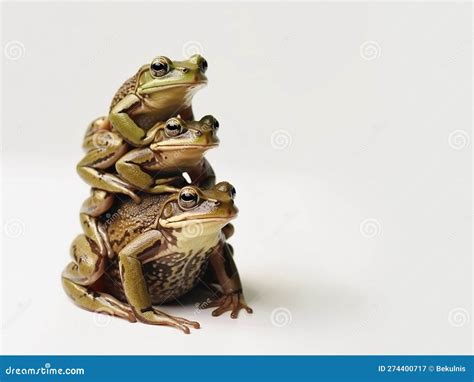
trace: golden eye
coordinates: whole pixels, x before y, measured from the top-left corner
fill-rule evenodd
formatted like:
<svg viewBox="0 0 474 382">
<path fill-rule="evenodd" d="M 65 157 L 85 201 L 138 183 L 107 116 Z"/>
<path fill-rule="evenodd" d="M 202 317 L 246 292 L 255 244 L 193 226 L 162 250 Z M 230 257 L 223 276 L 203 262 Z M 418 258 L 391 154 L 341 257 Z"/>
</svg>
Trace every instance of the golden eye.
<svg viewBox="0 0 474 382">
<path fill-rule="evenodd" d="M 178 197 L 178 202 L 181 208 L 186 209 L 190 209 L 194 207 L 198 204 L 199 200 L 199 196 L 195 189 L 190 187 L 184 187 L 180 192 L 179 199 Z"/>
<path fill-rule="evenodd" d="M 168 73 L 170 69 L 170 64 L 169 60 L 165 57 L 158 57 L 154 59 L 150 65 L 150 71 L 153 77 L 161 77 Z"/>
<path fill-rule="evenodd" d="M 181 124 L 179 120 L 175 118 L 172 118 L 166 122 L 165 129 L 166 136 L 173 137 L 177 136 L 182 133 L 183 129 Z"/>
</svg>

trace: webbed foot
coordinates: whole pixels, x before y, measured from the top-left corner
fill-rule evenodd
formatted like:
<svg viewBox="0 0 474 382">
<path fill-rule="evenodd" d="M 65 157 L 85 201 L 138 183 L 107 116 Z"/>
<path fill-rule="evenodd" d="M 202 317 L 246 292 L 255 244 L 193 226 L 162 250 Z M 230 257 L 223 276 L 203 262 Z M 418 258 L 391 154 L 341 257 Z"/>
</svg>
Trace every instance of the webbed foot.
<svg viewBox="0 0 474 382">
<path fill-rule="evenodd" d="M 212 312 L 213 316 L 217 317 L 228 311 L 231 311 L 230 318 L 236 319 L 238 316 L 240 310 L 245 309 L 250 315 L 253 311 L 246 303 L 242 292 L 234 292 L 234 293 L 222 296 L 211 302 L 202 307 L 206 309 L 214 307 L 219 307 Z"/>
<path fill-rule="evenodd" d="M 172 316 L 165 313 L 159 310 L 155 307 L 152 307 L 147 310 L 136 315 L 137 319 L 142 322 L 147 324 L 169 326 L 174 327 L 181 330 L 186 334 L 190 334 L 190 327 L 196 329 L 200 329 L 200 324 L 195 321 L 191 321 L 181 317 Z"/>
</svg>

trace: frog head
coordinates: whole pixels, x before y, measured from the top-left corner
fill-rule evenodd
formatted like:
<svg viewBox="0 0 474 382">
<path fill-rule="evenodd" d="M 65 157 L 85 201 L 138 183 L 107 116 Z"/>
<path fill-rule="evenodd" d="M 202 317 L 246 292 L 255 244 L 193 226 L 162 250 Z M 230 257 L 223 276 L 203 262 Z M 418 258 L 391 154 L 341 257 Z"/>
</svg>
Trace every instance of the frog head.
<svg viewBox="0 0 474 382">
<path fill-rule="evenodd" d="M 150 64 L 144 66 L 139 70 L 135 93 L 140 97 L 146 99 L 151 103 L 154 101 L 162 100 L 184 100 L 184 103 L 190 104 L 193 94 L 208 83 L 205 75 L 208 65 L 207 61 L 200 55 L 193 55 L 188 60 L 180 61 L 173 61 L 164 56 L 155 57 Z"/>
<path fill-rule="evenodd" d="M 238 210 L 234 203 L 235 193 L 235 189 L 229 182 L 220 182 L 210 189 L 203 189 L 193 186 L 185 186 L 177 193 L 166 202 L 157 221 L 162 228 L 172 231 L 175 237 L 182 240 L 191 239 L 195 241 L 205 237 L 214 236 L 216 240 L 222 228 L 231 220 L 237 216 Z"/>
<path fill-rule="evenodd" d="M 205 152 L 219 144 L 219 140 L 217 136 L 217 131 L 219 127 L 219 123 L 212 115 L 206 115 L 198 121 L 185 121 L 178 117 L 171 118 L 159 126 L 154 138 L 154 142 L 150 145 L 150 149 L 155 152 L 163 154 L 170 165 L 178 166 L 195 165 L 197 161 L 201 160 Z"/>
</svg>

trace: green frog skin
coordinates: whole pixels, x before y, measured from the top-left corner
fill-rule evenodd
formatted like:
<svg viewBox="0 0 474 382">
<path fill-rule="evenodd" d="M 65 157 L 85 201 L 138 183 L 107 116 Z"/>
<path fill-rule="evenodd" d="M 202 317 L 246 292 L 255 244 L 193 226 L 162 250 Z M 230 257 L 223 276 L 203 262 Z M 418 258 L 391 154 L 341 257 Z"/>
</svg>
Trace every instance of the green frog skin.
<svg viewBox="0 0 474 382">
<path fill-rule="evenodd" d="M 220 182 L 210 189 L 201 189 L 195 186 L 185 186 L 180 191 L 169 194 L 144 194 L 139 204 L 129 200 L 117 204 L 113 221 L 101 220 L 102 231 L 106 234 L 107 244 L 115 254 L 113 258 L 101 255 L 85 235 L 79 235 L 71 245 L 72 261 L 63 272 L 62 278 L 65 291 L 77 305 L 87 310 L 105 313 L 126 319 L 131 322 L 139 321 L 147 324 L 171 326 L 189 334 L 191 328 L 199 328 L 199 323 L 179 317 L 174 317 L 162 311 L 158 306 L 168 301 L 176 299 L 194 288 L 203 275 L 207 265 L 223 294 L 205 307 L 218 307 L 213 312 L 214 317 L 230 310 L 232 319 L 243 309 L 252 314 L 245 301 L 239 276 L 233 259 L 231 246 L 226 242 L 228 235 L 225 228 L 238 212 L 234 204 L 235 188 L 227 182 Z"/>
</svg>

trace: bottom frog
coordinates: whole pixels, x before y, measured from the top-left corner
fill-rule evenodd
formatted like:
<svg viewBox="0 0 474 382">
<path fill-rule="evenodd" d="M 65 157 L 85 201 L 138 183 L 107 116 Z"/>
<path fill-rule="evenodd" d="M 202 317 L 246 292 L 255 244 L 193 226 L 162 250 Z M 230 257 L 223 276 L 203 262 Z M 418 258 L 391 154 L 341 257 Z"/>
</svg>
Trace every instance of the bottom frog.
<svg viewBox="0 0 474 382">
<path fill-rule="evenodd" d="M 101 218 L 100 227 L 110 256 L 101 255 L 93 242 L 88 240 L 85 235 L 80 235 L 73 241 L 70 252 L 72 259 L 62 274 L 63 287 L 70 298 L 81 308 L 124 318 L 131 322 L 139 321 L 147 324 L 171 326 L 189 334 L 189 327 L 200 328 L 199 323 L 165 313 L 158 306 L 166 302 L 175 300 L 191 290 L 200 282 L 219 285 L 220 295 L 204 307 L 217 307 L 212 314 L 218 316 L 227 311 L 231 311 L 231 317 L 236 318 L 241 308 L 252 314 L 245 301 L 239 276 L 233 258 L 233 248 L 225 241 L 234 231 L 229 221 L 236 217 L 238 211 L 234 204 L 235 188 L 227 182 L 220 182 L 210 189 L 202 190 L 194 186 L 186 186 L 176 193 L 155 195 L 144 194 L 141 203 L 137 204 L 129 199 L 117 203 L 109 213 Z"/>
</svg>

